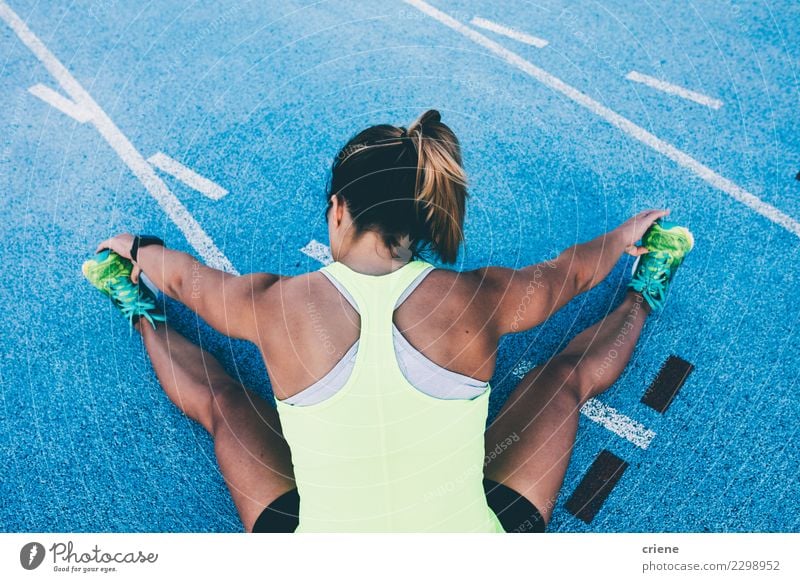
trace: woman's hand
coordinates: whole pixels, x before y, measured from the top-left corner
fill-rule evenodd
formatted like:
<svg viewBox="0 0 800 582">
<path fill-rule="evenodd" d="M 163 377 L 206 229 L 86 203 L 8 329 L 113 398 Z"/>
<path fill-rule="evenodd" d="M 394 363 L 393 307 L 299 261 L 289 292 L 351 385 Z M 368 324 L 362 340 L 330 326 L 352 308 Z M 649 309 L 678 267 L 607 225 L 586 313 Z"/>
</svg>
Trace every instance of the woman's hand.
<svg viewBox="0 0 800 582">
<path fill-rule="evenodd" d="M 670 210 L 658 209 L 651 209 L 642 212 L 634 216 L 618 227 L 617 230 L 622 237 L 623 242 L 625 246 L 624 251 L 628 254 L 634 256 L 640 256 L 650 251 L 643 246 L 636 246 L 636 242 L 640 240 L 647 230 L 656 220 L 669 214 Z"/>
<path fill-rule="evenodd" d="M 130 252 L 133 241 L 133 235 L 128 233 L 123 233 L 102 241 L 97 247 L 95 251 L 97 253 L 105 249 L 111 250 L 126 259 L 131 260 Z"/>
<path fill-rule="evenodd" d="M 102 241 L 97 247 L 95 252 L 97 253 L 105 249 L 108 249 L 126 259 L 131 260 L 130 253 L 134 238 L 132 234 L 124 233 Z M 131 279 L 134 283 L 138 283 L 139 274 L 142 270 L 135 263 L 131 275 Z"/>
</svg>

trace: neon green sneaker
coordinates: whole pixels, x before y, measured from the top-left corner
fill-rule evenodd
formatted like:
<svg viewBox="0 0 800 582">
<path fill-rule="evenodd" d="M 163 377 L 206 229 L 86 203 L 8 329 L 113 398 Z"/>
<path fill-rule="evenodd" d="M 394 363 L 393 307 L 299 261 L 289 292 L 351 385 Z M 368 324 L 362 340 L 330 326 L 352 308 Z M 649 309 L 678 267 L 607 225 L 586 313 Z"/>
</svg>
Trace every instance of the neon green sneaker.
<svg viewBox="0 0 800 582">
<path fill-rule="evenodd" d="M 92 258 L 84 262 L 82 266 L 82 271 L 87 280 L 95 287 L 110 298 L 114 304 L 128 320 L 131 327 L 143 316 L 156 330 L 156 321 L 166 321 L 165 316 L 157 310 L 156 297 L 146 285 L 133 283 L 130 277 L 133 266 L 130 261 L 109 250 L 103 250 Z"/>
<path fill-rule="evenodd" d="M 642 245 L 650 251 L 638 257 L 633 269 L 633 278 L 627 286 L 641 293 L 654 312 L 658 313 L 663 309 L 671 281 L 680 265 L 694 246 L 694 239 L 692 233 L 685 227 L 658 219 L 645 233 L 642 239 Z"/>
</svg>

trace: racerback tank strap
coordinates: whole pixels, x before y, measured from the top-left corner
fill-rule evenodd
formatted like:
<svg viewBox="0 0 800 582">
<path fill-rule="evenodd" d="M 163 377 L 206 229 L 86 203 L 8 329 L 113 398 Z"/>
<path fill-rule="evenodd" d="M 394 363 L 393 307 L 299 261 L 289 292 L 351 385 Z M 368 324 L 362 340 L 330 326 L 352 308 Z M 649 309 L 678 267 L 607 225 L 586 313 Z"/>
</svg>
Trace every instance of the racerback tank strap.
<svg viewBox="0 0 800 582">
<path fill-rule="evenodd" d="M 434 268 L 433 264 L 420 260 L 412 260 L 393 272 L 383 275 L 376 276 L 363 274 L 353 270 L 342 263 L 334 262 L 319 270 L 336 286 L 359 313 L 362 317 L 382 313 L 388 316 L 389 333 L 391 330 L 391 316 L 395 309 L 413 290 L 423 279 L 426 274 Z M 371 314 L 367 314 L 367 306 L 373 310 Z"/>
</svg>

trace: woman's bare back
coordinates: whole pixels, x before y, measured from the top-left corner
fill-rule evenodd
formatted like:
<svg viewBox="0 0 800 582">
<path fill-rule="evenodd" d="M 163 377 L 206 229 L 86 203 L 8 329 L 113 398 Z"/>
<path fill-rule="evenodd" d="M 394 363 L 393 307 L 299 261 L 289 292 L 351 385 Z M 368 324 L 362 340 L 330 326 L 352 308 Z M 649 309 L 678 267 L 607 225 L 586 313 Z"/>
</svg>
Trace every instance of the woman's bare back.
<svg viewBox="0 0 800 582">
<path fill-rule="evenodd" d="M 257 309 L 259 343 L 276 397 L 282 400 L 298 393 L 321 378 L 332 369 L 359 337 L 360 317 L 347 300 L 325 276 L 317 271 L 300 276 L 281 278 L 263 297 L 263 309 Z M 476 272 L 460 273 L 443 269 L 434 269 L 395 311 L 394 323 L 408 341 L 434 363 L 452 371 L 486 381 L 491 378 L 495 368 L 498 337 L 492 321 L 492 308 L 487 307 L 479 294 L 480 278 Z"/>
</svg>

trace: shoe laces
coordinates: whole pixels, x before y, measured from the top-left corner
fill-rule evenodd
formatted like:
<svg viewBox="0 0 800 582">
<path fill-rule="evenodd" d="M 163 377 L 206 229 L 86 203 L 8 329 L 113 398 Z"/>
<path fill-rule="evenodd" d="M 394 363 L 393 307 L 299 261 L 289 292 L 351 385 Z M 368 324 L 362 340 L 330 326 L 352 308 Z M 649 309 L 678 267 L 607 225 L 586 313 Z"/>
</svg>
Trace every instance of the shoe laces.
<svg viewBox="0 0 800 582">
<path fill-rule="evenodd" d="M 645 293 L 659 303 L 663 301 L 670 273 L 672 258 L 669 252 L 663 251 L 654 251 L 647 254 L 647 258 L 640 267 L 633 283 L 635 283 L 634 288 L 641 293 Z"/>
<path fill-rule="evenodd" d="M 161 314 L 155 313 L 156 305 L 153 299 L 143 293 L 138 284 L 134 284 L 129 277 L 124 276 L 120 276 L 108 282 L 107 288 L 111 296 L 124 316 L 129 322 L 132 329 L 133 324 L 138 317 L 143 317 L 155 328 L 155 321 L 165 321 L 165 317 Z"/>
</svg>

